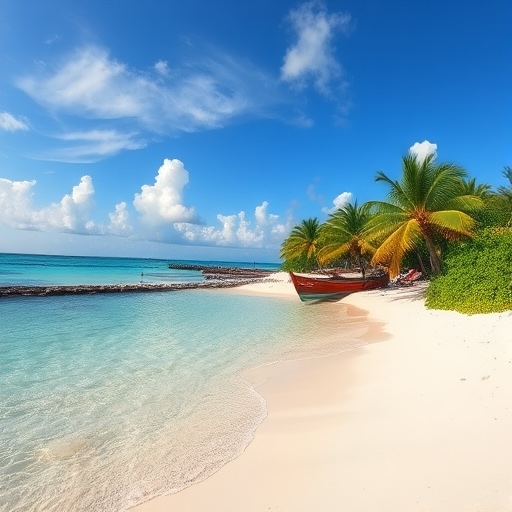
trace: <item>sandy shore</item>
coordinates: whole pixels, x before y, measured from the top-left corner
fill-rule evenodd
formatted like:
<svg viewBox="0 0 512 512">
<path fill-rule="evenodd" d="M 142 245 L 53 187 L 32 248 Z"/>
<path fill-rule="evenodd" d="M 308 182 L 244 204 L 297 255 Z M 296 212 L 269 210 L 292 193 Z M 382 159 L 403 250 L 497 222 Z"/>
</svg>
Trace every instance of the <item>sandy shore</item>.
<svg viewBox="0 0 512 512">
<path fill-rule="evenodd" d="M 423 284 L 409 288 L 378 290 L 350 295 L 342 301 L 368 311 L 368 321 L 384 322 L 384 330 L 375 334 L 384 341 L 340 354 L 308 360 L 281 363 L 249 371 L 246 376 L 267 401 L 268 415 L 256 432 L 255 438 L 242 455 L 202 482 L 174 495 L 157 498 L 134 509 L 139 512 L 179 511 L 258 511 L 275 510 L 295 512 L 329 511 L 366 512 L 489 512 L 512 511 L 512 313 L 466 316 L 451 312 L 426 310 L 422 298 Z M 290 284 L 282 281 L 247 285 L 235 293 L 276 294 L 298 301 Z"/>
</svg>

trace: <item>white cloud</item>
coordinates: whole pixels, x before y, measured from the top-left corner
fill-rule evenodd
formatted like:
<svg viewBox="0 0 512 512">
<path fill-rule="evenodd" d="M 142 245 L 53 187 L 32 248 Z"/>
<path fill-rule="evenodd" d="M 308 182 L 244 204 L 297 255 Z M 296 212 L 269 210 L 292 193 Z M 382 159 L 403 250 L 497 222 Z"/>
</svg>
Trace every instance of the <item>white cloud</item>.
<svg viewBox="0 0 512 512">
<path fill-rule="evenodd" d="M 196 215 L 194 209 L 185 207 L 182 203 L 182 199 L 183 189 L 189 180 L 189 176 L 182 162 L 176 159 L 171 160 L 165 159 L 156 176 L 154 185 L 142 185 L 140 193 L 135 194 L 133 204 L 136 210 L 140 213 L 142 221 L 146 224 L 156 226 L 165 223 L 192 222 L 197 222 Z"/>
<path fill-rule="evenodd" d="M 260 115 L 262 105 L 275 101 L 273 92 L 269 87 L 269 78 L 246 62 L 238 62 L 219 54 L 215 59 L 203 59 L 200 63 L 173 70 L 173 75 L 162 78 L 168 70 L 167 62 L 160 60 L 153 66 L 159 74 L 157 79 L 151 79 L 145 70 L 135 70 L 109 56 L 108 51 L 94 46 L 88 46 L 75 51 L 52 72 L 47 65 L 39 75 L 26 76 L 18 80 L 17 85 L 36 101 L 54 111 L 103 120 L 126 119 L 144 129 L 159 133 L 190 131 L 220 127 L 233 117 L 248 113 Z"/>
<path fill-rule="evenodd" d="M 333 39 L 337 32 L 347 32 L 350 26 L 350 18 L 348 14 L 337 13 L 329 14 L 321 2 L 308 2 L 291 11 L 288 18 L 295 34 L 296 40 L 292 46 L 287 49 L 281 69 L 281 78 L 300 87 L 305 86 L 310 78 L 314 82 L 316 89 L 322 93 L 329 93 L 331 80 L 341 75 L 341 66 L 336 60 L 333 45 Z"/>
<path fill-rule="evenodd" d="M 7 112 L 0 112 L 0 129 L 11 132 L 18 131 L 25 131 L 29 130 L 28 123 L 24 120 L 15 117 L 11 114 Z"/>
<path fill-rule="evenodd" d="M 93 220 L 92 213 L 95 192 L 91 176 L 84 175 L 78 184 L 59 201 L 39 209 L 34 208 L 32 202 L 36 181 L 11 181 L 0 177 L 0 223 L 21 230 L 46 231 L 87 235 L 112 235 L 140 240 L 201 246 L 274 249 L 279 247 L 292 225 L 291 217 L 284 220 L 278 215 L 269 212 L 267 200 L 255 207 L 252 217 L 248 217 L 244 211 L 230 215 L 217 214 L 217 226 L 200 225 L 194 209 L 183 205 L 183 191 L 190 178 L 182 161 L 165 159 L 157 174 L 153 185 L 142 185 L 140 193 L 134 195 L 133 205 L 139 216 L 132 222 L 126 201 L 115 204 L 115 210 L 109 213 L 107 223 L 98 223 Z"/>
<path fill-rule="evenodd" d="M 33 188 L 37 182 L 33 181 L 11 181 L 0 177 L 0 221 L 12 227 L 19 229 L 27 229 L 41 231 L 51 230 L 76 233 L 99 233 L 102 229 L 87 217 L 93 204 L 94 189 L 91 178 L 87 175 L 82 177 L 79 185 L 73 187 L 71 194 L 66 194 L 59 203 L 54 203 L 40 210 L 35 210 L 32 204 Z"/>
<path fill-rule="evenodd" d="M 325 207 L 321 209 L 323 212 L 328 214 L 333 213 L 347 204 L 352 200 L 352 192 L 343 192 L 337 196 L 333 200 L 333 207 L 329 208 Z"/>
<path fill-rule="evenodd" d="M 0 220 L 7 225 L 21 229 L 26 229 L 31 227 L 31 203 L 33 194 L 32 189 L 36 184 L 35 180 L 29 181 L 12 181 L 4 178 L 0 178 Z"/>
<path fill-rule="evenodd" d="M 221 227 L 207 226 L 201 226 L 184 223 L 178 223 L 174 225 L 175 229 L 181 233 L 184 239 L 191 243 L 202 245 L 210 245 L 236 247 L 267 248 L 272 247 L 278 247 L 291 227 L 291 221 L 282 222 L 278 215 L 267 213 L 268 202 L 264 201 L 261 205 L 256 207 L 254 213 L 254 221 L 248 220 L 244 211 L 231 215 L 218 214 L 217 218 Z"/>
<path fill-rule="evenodd" d="M 157 72 L 158 73 L 163 76 L 168 76 L 169 74 L 169 67 L 167 62 L 162 60 L 160 60 L 155 63 L 154 68 Z"/>
<path fill-rule="evenodd" d="M 65 195 L 61 201 L 41 210 L 38 212 L 34 212 L 32 216 L 37 227 L 44 229 L 52 229 L 77 233 L 93 233 L 97 231 L 94 222 L 88 219 L 88 215 L 93 203 L 94 190 L 91 177 L 87 175 L 82 177 L 79 185 L 73 187 L 71 194 Z"/>
<path fill-rule="evenodd" d="M 70 145 L 62 148 L 56 149 L 48 153 L 39 155 L 40 159 L 73 163 L 93 163 L 104 158 L 112 156 L 124 150 L 133 150 L 140 149 L 146 146 L 146 142 L 138 137 L 138 133 L 134 132 L 123 133 L 113 129 L 109 130 L 94 130 L 78 132 L 72 132 L 56 136 L 58 140 L 73 143 Z"/>
<path fill-rule="evenodd" d="M 107 229 L 109 233 L 119 236 L 129 236 L 133 231 L 133 227 L 130 225 L 129 214 L 126 208 L 126 203 L 124 202 L 115 205 L 115 212 L 109 213 L 110 222 Z"/>
<path fill-rule="evenodd" d="M 437 144 L 430 143 L 430 142 L 426 140 L 421 143 L 416 142 L 409 150 L 410 153 L 416 156 L 416 158 L 419 163 L 423 163 L 426 157 L 430 155 L 434 155 L 434 159 L 437 154 Z"/>
</svg>

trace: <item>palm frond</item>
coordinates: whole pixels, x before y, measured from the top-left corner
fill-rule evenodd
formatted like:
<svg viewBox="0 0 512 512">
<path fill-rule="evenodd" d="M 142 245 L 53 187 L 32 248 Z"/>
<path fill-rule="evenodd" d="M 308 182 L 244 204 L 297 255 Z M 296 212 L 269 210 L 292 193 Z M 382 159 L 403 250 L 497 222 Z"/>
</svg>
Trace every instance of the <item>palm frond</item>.
<svg viewBox="0 0 512 512">
<path fill-rule="evenodd" d="M 351 242 L 347 242 L 343 244 L 332 243 L 324 246 L 319 250 L 318 255 L 319 262 L 323 265 L 327 264 L 330 262 L 340 258 L 350 253 Z"/>
<path fill-rule="evenodd" d="M 420 228 L 416 220 L 412 219 L 403 224 L 386 238 L 375 253 L 372 259 L 372 264 L 375 265 L 381 264 L 387 266 L 391 277 L 395 276 L 399 273 L 401 262 L 405 254 L 417 246 L 422 241 L 422 236 Z"/>
<path fill-rule="evenodd" d="M 429 220 L 430 224 L 435 227 L 435 230 L 441 233 L 446 238 L 453 239 L 461 238 L 463 236 L 471 236 L 476 221 L 473 218 L 459 210 L 447 210 L 445 211 L 431 213 Z"/>
<path fill-rule="evenodd" d="M 453 164 L 448 163 L 437 165 L 433 170 L 431 179 L 424 203 L 425 209 L 430 210 L 437 210 L 444 209 L 447 204 L 456 197 L 461 195 L 460 184 L 460 180 L 466 176 L 465 170 L 460 167 Z"/>
<path fill-rule="evenodd" d="M 402 224 L 407 221 L 410 217 L 409 213 L 397 206 L 386 203 L 379 203 L 379 213 L 376 215 L 368 222 L 364 237 L 370 241 L 373 242 L 388 236 Z"/>
<path fill-rule="evenodd" d="M 404 207 L 411 204 L 410 199 L 407 194 L 404 190 L 401 183 L 392 180 L 385 174 L 380 170 L 375 177 L 375 181 L 383 181 L 390 185 L 390 190 L 388 193 L 388 201 L 392 204 L 399 206 Z"/>
<path fill-rule="evenodd" d="M 288 238 L 281 245 L 280 257 L 285 260 L 292 259 L 304 255 L 309 259 L 315 254 L 319 245 L 320 231 L 320 224 L 317 218 L 308 218 L 293 228 Z"/>
<path fill-rule="evenodd" d="M 366 247 L 371 247 L 371 243 L 364 240 L 368 224 L 373 216 L 370 205 L 366 203 L 359 206 L 357 201 L 353 204 L 347 204 L 333 213 L 322 227 L 321 232 L 321 240 L 322 248 L 319 253 L 319 257 L 322 262 L 332 261 L 347 254 L 357 258 L 363 257 L 366 253 Z"/>
<path fill-rule="evenodd" d="M 446 206 L 450 209 L 458 210 L 466 212 L 470 212 L 478 209 L 484 207 L 484 201 L 479 197 L 475 195 L 462 195 L 452 199 Z"/>
</svg>

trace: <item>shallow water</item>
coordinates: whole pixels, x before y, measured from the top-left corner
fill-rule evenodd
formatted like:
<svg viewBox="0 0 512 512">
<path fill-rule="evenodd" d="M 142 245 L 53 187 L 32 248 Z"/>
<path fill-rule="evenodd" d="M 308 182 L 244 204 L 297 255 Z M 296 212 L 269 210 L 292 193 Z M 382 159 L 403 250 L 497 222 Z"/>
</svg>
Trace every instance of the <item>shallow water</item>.
<svg viewBox="0 0 512 512">
<path fill-rule="evenodd" d="M 73 285 L 88 284 L 92 285 L 111 284 L 133 284 L 141 282 L 150 283 L 169 283 L 200 282 L 204 280 L 200 271 L 171 269 L 167 268 L 169 263 L 181 263 L 212 266 L 235 266 L 241 268 L 250 268 L 255 267 L 272 271 L 278 269 L 279 265 L 270 263 L 255 263 L 203 261 L 164 260 L 137 258 L 118 258 L 96 257 L 29 255 L 0 253 L 0 286 L 24 285 L 31 286 L 62 285 Z"/>
<path fill-rule="evenodd" d="M 343 305 L 305 306 L 298 301 L 240 295 L 215 290 L 189 291 L 126 295 L 9 298 L 0 301 L 0 511 L 120 511 L 154 496 L 176 491 L 202 479 L 242 452 L 265 415 L 265 404 L 261 397 L 237 376 L 243 369 L 279 360 L 304 357 L 334 352 L 362 344 L 358 337 L 368 329 L 360 317 L 347 317 Z"/>
</svg>

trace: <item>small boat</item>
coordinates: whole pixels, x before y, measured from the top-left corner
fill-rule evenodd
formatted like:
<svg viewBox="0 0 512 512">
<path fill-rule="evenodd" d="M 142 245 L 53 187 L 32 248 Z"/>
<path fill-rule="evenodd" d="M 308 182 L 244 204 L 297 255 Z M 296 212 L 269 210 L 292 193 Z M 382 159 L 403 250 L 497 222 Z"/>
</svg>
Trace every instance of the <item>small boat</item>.
<svg viewBox="0 0 512 512">
<path fill-rule="evenodd" d="M 339 276 L 329 277 L 315 277 L 299 275 L 290 272 L 291 279 L 300 298 L 303 302 L 329 299 L 334 300 L 338 300 L 352 293 L 361 291 L 374 289 L 386 286 L 389 282 L 389 274 L 385 274 L 363 278 L 344 278 Z"/>
</svg>

